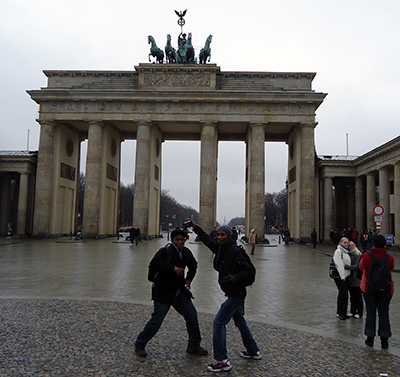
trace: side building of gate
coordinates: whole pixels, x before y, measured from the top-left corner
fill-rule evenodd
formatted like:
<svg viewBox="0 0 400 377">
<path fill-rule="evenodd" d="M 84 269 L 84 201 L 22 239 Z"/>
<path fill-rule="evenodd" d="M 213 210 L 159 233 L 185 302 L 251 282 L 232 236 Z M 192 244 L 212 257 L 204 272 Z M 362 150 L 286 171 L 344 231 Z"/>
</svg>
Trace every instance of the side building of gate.
<svg viewBox="0 0 400 377">
<path fill-rule="evenodd" d="M 143 234 L 153 237 L 158 235 L 161 179 L 162 143 L 167 140 L 197 140 L 201 141 L 199 210 L 201 226 L 210 232 L 216 221 L 218 141 L 242 141 L 246 143 L 245 205 L 246 229 L 256 228 L 257 234 L 264 234 L 265 222 L 265 166 L 265 157 L 273 160 L 274 156 L 265 156 L 264 145 L 266 141 L 285 142 L 288 146 L 289 228 L 294 239 L 308 240 L 310 232 L 318 220 L 318 183 L 314 140 L 315 114 L 326 94 L 316 92 L 311 88 L 315 73 L 249 72 L 223 72 L 217 65 L 139 64 L 134 71 L 45 71 L 48 81 L 47 87 L 27 92 L 40 106 L 38 121 L 41 125 L 34 212 L 34 234 L 55 236 L 75 231 L 77 220 L 77 199 L 81 141 L 88 140 L 83 224 L 86 236 L 104 237 L 116 233 L 118 221 L 118 197 L 121 159 L 120 154 L 121 142 L 128 139 L 137 139 L 134 193 L 134 224 L 139 226 Z"/>
</svg>

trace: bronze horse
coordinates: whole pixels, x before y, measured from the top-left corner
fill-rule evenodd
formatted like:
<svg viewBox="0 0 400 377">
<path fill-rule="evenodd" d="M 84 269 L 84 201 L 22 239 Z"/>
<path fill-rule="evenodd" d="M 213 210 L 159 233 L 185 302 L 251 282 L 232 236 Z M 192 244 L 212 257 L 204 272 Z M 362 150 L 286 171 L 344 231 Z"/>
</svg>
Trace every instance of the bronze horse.
<svg viewBox="0 0 400 377">
<path fill-rule="evenodd" d="M 150 34 L 148 37 L 148 43 L 151 44 L 150 52 L 149 57 L 149 62 L 151 62 L 150 56 L 151 58 L 151 56 L 155 57 L 158 63 L 163 63 L 164 56 L 164 52 L 159 48 L 158 48 L 154 39 Z"/>
<path fill-rule="evenodd" d="M 169 34 L 167 34 L 167 43 L 165 47 L 165 53 L 166 59 L 168 63 L 176 63 L 178 59 L 176 50 L 172 47 L 171 42 L 171 35 Z"/>
<path fill-rule="evenodd" d="M 205 43 L 204 49 L 203 47 L 200 51 L 199 58 L 199 64 L 206 64 L 207 60 L 207 58 L 210 63 L 211 54 L 211 50 L 210 45 L 212 41 L 212 34 L 211 36 L 210 34 Z"/>
</svg>

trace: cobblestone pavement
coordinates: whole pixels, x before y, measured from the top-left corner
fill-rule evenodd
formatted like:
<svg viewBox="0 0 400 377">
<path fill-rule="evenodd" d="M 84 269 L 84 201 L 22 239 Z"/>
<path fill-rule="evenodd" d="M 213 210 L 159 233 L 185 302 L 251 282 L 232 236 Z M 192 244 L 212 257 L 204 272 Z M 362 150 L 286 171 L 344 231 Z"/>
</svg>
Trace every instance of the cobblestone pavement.
<svg viewBox="0 0 400 377">
<path fill-rule="evenodd" d="M 134 339 L 151 316 L 150 283 L 146 281 L 148 263 L 155 251 L 167 242 L 165 238 L 160 240 L 144 241 L 136 247 L 127 242 L 107 240 L 79 242 L 70 239 L 15 242 L 0 241 L 0 377 L 7 376 L 201 376 L 212 375 L 205 366 L 212 361 L 212 319 L 224 298 L 216 284 L 216 274 L 212 269 L 212 255 L 203 245 L 191 242 L 187 244 L 199 261 L 199 270 L 192 286 L 203 338 L 202 345 L 210 350 L 210 355 L 201 357 L 185 353 L 187 337 L 184 322 L 178 314 L 171 310 L 158 333 L 147 346 L 148 358 L 140 359 L 132 355 Z M 377 376 L 386 373 L 389 377 L 400 376 L 400 306 L 396 291 L 391 304 L 392 337 L 389 350 L 381 350 L 378 337 L 373 349 L 364 346 L 363 319 L 337 320 L 335 315 L 337 291 L 335 285 L 328 277 L 328 266 L 332 248 L 321 245 L 316 249 L 306 246 L 278 244 L 278 239 L 271 237 L 270 247 L 258 245 L 253 260 L 257 268 L 257 282 L 250 288 L 246 302 L 246 318 L 264 356 L 260 361 L 240 359 L 238 352 L 243 349 L 238 331 L 231 322 L 228 326 L 227 337 L 229 356 L 234 367 L 228 376 Z M 400 274 L 394 272 L 395 290 Z M 393 252 L 397 263 L 399 253 Z"/>
</svg>

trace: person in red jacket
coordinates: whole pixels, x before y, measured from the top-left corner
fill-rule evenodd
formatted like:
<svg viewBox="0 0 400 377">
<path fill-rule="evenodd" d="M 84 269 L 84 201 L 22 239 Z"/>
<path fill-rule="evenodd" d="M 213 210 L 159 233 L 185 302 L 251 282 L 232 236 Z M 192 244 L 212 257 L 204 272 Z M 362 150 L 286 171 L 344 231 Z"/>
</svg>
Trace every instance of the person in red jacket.
<svg viewBox="0 0 400 377">
<path fill-rule="evenodd" d="M 374 343 L 374 339 L 376 331 L 376 316 L 377 310 L 379 318 L 378 333 L 381 339 L 381 345 L 384 349 L 388 348 L 388 339 L 391 335 L 391 331 L 389 315 L 389 305 L 394 292 L 394 284 L 392 278 L 392 287 L 390 292 L 386 293 L 379 293 L 370 291 L 367 284 L 370 267 L 373 261 L 371 256 L 367 253 L 364 253 L 361 258 L 359 265 L 360 269 L 363 273 L 360 287 L 363 293 L 366 306 L 365 334 L 367 338 L 365 342 L 366 345 L 372 347 Z M 386 244 L 385 237 L 381 235 L 374 236 L 373 243 L 374 247 L 370 251 L 379 259 L 383 258 L 383 257 L 388 251 L 384 248 Z M 395 266 L 393 255 L 389 255 L 386 261 L 391 273 Z"/>
</svg>

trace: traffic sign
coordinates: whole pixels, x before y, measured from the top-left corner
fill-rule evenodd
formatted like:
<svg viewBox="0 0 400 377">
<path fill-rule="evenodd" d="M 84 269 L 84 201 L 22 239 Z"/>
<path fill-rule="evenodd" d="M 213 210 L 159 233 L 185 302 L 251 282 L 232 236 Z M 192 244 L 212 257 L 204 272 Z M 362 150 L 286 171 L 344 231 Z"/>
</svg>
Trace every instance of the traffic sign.
<svg viewBox="0 0 400 377">
<path fill-rule="evenodd" d="M 375 205 L 373 208 L 373 213 L 377 216 L 381 216 L 384 212 L 384 208 L 380 205 Z"/>
<path fill-rule="evenodd" d="M 393 234 L 387 234 L 385 235 L 386 241 L 386 245 L 393 245 L 394 241 L 394 239 Z"/>
<path fill-rule="evenodd" d="M 374 216 L 374 220 L 375 222 L 382 221 L 382 216 Z"/>
</svg>

